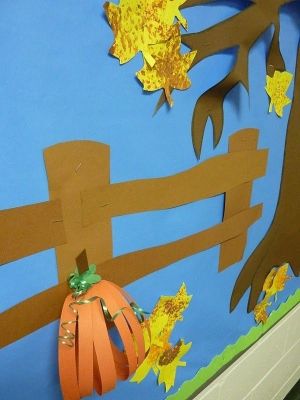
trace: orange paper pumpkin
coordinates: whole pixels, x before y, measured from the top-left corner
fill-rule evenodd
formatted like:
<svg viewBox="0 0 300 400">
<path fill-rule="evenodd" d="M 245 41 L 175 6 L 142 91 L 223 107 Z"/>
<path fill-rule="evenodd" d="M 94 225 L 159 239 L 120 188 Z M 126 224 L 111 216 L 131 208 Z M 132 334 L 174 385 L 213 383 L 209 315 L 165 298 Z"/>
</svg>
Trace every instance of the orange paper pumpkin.
<svg viewBox="0 0 300 400">
<path fill-rule="evenodd" d="M 72 294 L 68 295 L 64 303 L 61 316 L 59 335 L 60 339 L 58 353 L 60 382 L 64 400 L 78 400 L 82 397 L 92 395 L 94 388 L 100 395 L 113 389 L 118 379 L 125 380 L 135 371 L 145 358 L 145 348 L 142 327 L 134 309 L 135 304 L 131 297 L 122 289 L 109 281 L 102 280 L 90 288 L 86 294 L 75 299 Z M 119 349 L 113 341 L 109 334 L 109 329 L 111 325 L 115 327 L 122 342 L 123 350 Z"/>
</svg>

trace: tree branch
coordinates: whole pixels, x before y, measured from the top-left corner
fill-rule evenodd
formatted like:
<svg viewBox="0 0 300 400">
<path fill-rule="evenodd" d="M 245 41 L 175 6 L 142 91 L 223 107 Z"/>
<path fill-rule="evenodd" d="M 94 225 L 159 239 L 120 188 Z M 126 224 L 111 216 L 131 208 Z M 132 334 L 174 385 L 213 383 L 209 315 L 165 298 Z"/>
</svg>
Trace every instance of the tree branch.
<svg viewBox="0 0 300 400">
<path fill-rule="evenodd" d="M 196 156 L 199 157 L 202 143 L 205 125 L 208 117 L 211 116 L 214 126 L 214 145 L 216 146 L 220 139 L 223 127 L 223 102 L 228 92 L 240 82 L 248 89 L 248 54 L 252 46 L 269 27 L 274 24 L 275 30 L 270 48 L 267 62 L 269 75 L 273 75 L 275 69 L 284 70 L 285 66 L 279 47 L 279 9 L 282 5 L 294 1 L 292 0 L 258 0 L 240 13 L 218 24 L 198 33 L 187 34 L 182 36 L 182 42 L 189 47 L 192 51 L 198 51 L 191 67 L 192 68 L 205 58 L 218 52 L 229 48 L 238 47 L 238 58 L 234 68 L 219 84 L 210 89 L 201 96 L 196 103 L 193 115 L 192 128 L 192 134 L 193 144 Z M 206 2 L 201 0 L 191 0 L 183 5 L 183 8 L 198 5 Z M 156 106 L 155 113 L 166 101 L 164 94 L 162 94 Z"/>
</svg>

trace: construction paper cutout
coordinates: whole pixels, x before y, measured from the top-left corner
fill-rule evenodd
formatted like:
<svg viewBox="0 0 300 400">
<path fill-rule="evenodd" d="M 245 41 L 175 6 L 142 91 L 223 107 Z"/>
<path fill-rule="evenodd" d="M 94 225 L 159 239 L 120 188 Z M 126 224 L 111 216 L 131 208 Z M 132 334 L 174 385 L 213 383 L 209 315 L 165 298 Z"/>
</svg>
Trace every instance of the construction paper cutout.
<svg viewBox="0 0 300 400">
<path fill-rule="evenodd" d="M 3 232 L 9 232 L 3 239 L 2 262 L 11 261 L 12 254 L 26 256 L 33 252 L 32 242 L 42 243 L 44 239 L 49 247 L 51 238 L 48 238 L 52 230 L 49 226 L 53 218 L 53 235 L 58 237 L 59 242 L 52 242 L 53 246 L 60 244 L 56 249 L 59 266 L 59 276 L 66 279 L 70 271 L 64 260 L 74 267 L 78 256 L 85 245 L 93 259 L 103 260 L 111 258 L 112 244 L 110 219 L 114 216 L 126 214 L 174 207 L 204 198 L 214 196 L 231 190 L 236 186 L 252 180 L 265 174 L 267 159 L 267 150 L 242 151 L 219 156 L 208 160 L 191 169 L 169 177 L 134 181 L 108 185 L 109 163 L 108 147 L 95 142 L 71 142 L 54 146 L 44 152 L 50 181 L 50 196 L 57 199 L 52 202 L 0 211 Z M 244 129 L 234 135 L 236 142 L 244 143 L 243 148 L 247 148 L 246 142 L 252 148 L 253 136 L 258 134 L 255 129 Z M 11 229 L 21 221 L 22 225 L 18 229 L 20 241 L 16 242 L 12 236 L 16 233 Z M 95 180 L 106 184 L 95 187 Z M 228 265 L 227 256 L 222 256 L 224 263 Z M 63 232 L 64 243 L 58 235 Z M 90 161 L 84 161 L 90 153 Z M 97 169 L 101 167 L 101 177 Z M 245 186 L 241 190 L 249 191 Z M 49 216 L 46 215 L 49 207 Z M 44 218 L 40 210 L 44 213 Z"/>
<path fill-rule="evenodd" d="M 300 303 L 300 288 L 293 295 L 289 296 L 286 302 L 280 304 L 279 308 L 271 312 L 271 313 L 265 325 L 261 324 L 251 328 L 247 334 L 242 336 L 233 344 L 226 347 L 223 352 L 212 359 L 208 366 L 200 369 L 192 379 L 185 381 L 176 393 L 168 396 L 166 400 L 183 400 L 195 398 L 202 390 L 236 360 L 239 356 L 247 350 L 275 325 L 280 320 L 292 310 L 296 306 Z"/>
<path fill-rule="evenodd" d="M 271 77 L 267 75 L 266 80 L 266 85 L 265 89 L 270 98 L 269 112 L 272 112 L 274 106 L 275 111 L 278 116 L 281 117 L 283 116 L 283 111 L 284 107 L 291 103 L 292 100 L 287 97 L 286 93 L 290 85 L 294 75 L 286 71 L 282 72 L 278 71 L 275 71 L 274 75 Z"/>
<path fill-rule="evenodd" d="M 61 204 L 59 200 L 41 203 L 0 211 L 0 265 L 56 246 L 62 245 L 66 243 L 66 237 L 63 220 Z"/>
<path fill-rule="evenodd" d="M 222 223 L 201 232 L 173 242 L 163 245 L 122 255 L 106 261 L 97 265 L 97 272 L 105 279 L 116 282 L 119 286 L 124 286 L 134 281 L 169 265 L 179 260 L 190 256 L 212 247 L 225 241 L 236 237 L 243 233 L 257 220 L 261 217 L 262 211 L 262 204 L 241 212 L 226 220 Z M 66 283 L 61 283 L 20 303 L 13 307 L 3 312 L 0 316 L 0 325 L 3 326 L 0 338 L 0 349 L 49 323 L 55 320 L 59 317 L 62 304 L 68 292 L 68 288 Z"/>
<path fill-rule="evenodd" d="M 300 191 L 299 176 L 296 172 L 299 168 L 300 141 L 299 128 L 299 118 L 298 105 L 300 102 L 300 50 L 298 47 L 298 52 L 295 79 L 294 97 L 287 129 L 282 177 L 278 202 L 276 211 L 271 225 L 267 233 L 264 238 L 256 248 L 246 263 L 239 275 L 235 284 L 231 298 L 230 309 L 234 309 L 243 295 L 250 286 L 251 288 L 248 304 L 248 312 L 253 311 L 263 286 L 265 279 L 273 266 L 280 265 L 284 262 L 288 262 L 295 276 L 299 276 L 300 272 L 300 229 L 298 221 L 300 221 L 300 207 L 296 206 L 300 201 Z"/>
<path fill-rule="evenodd" d="M 266 298 L 256 305 L 253 312 L 254 312 L 254 317 L 256 322 L 259 323 L 263 323 L 263 324 L 267 321 L 268 315 L 267 311 L 267 307 L 271 305 L 273 303 L 269 302 L 268 303 L 268 298 Z"/>
<path fill-rule="evenodd" d="M 81 191 L 82 219 L 84 226 L 115 216 L 147 211 L 166 209 L 174 207 L 227 192 L 242 184 L 264 175 L 266 170 L 268 150 L 255 150 L 255 142 L 258 131 L 254 129 L 244 129 L 231 136 L 235 143 L 236 152 L 229 148 L 229 153 L 209 159 L 188 170 L 169 177 L 141 180 L 112 184 L 108 186 L 98 185 L 91 189 Z"/>
<path fill-rule="evenodd" d="M 61 317 L 59 335 L 59 367 L 60 381 L 64 400 L 75 400 L 92 394 L 94 387 L 100 395 L 115 387 L 117 379 L 127 379 L 145 359 L 145 348 L 142 328 L 131 306 L 132 298 L 123 290 L 110 282 L 101 280 L 91 286 L 86 294 L 77 296 L 75 292 L 68 295 L 64 303 Z M 115 326 L 123 343 L 124 351 L 120 351 L 109 336 L 108 329 L 111 324 Z"/>
<path fill-rule="evenodd" d="M 169 341 L 177 322 L 183 320 L 183 313 L 190 303 L 192 296 L 187 294 L 185 283 L 181 287 L 175 296 L 161 296 L 147 322 L 147 330 L 144 325 L 145 348 L 148 353 L 144 361 L 139 367 L 131 380 L 133 382 L 139 383 L 144 380 L 151 370 L 158 376 L 158 384 L 164 383 L 166 392 L 174 385 L 176 374 L 176 370 L 177 366 L 184 366 L 187 364 L 180 359 L 189 351 L 192 343 L 185 344 L 183 340 L 179 340 L 174 347 Z"/>
<path fill-rule="evenodd" d="M 285 70 L 284 61 L 280 51 L 278 42 L 279 36 L 279 10 L 282 5 L 289 2 L 291 0 L 279 0 L 275 2 L 257 1 L 236 15 L 222 22 L 203 31 L 190 34 L 182 35 L 182 43 L 189 47 L 193 51 L 197 51 L 191 69 L 195 66 L 202 60 L 207 57 L 229 48 L 237 48 L 237 53 L 236 62 L 231 71 L 226 77 L 199 97 L 195 105 L 192 122 L 192 137 L 195 154 L 199 159 L 205 127 L 208 117 L 212 120 L 214 132 L 214 146 L 217 145 L 220 139 L 223 127 L 223 102 L 227 94 L 240 82 L 248 92 L 248 55 L 251 48 L 258 39 L 270 26 L 274 24 L 275 28 L 272 44 L 271 44 L 266 64 L 269 71 L 269 66 L 274 70 Z M 184 3 L 182 8 L 194 6 L 204 3 L 202 0 L 194 0 Z M 156 107 L 156 111 L 164 104 L 166 98 L 163 93 Z"/>
<path fill-rule="evenodd" d="M 120 0 L 119 5 L 107 2 L 104 5 L 105 13 L 115 35 L 115 39 L 110 51 L 111 54 L 119 59 L 121 64 L 128 62 L 140 51 L 142 52 L 145 60 L 153 67 L 155 60 L 152 54 L 153 45 L 164 42 L 171 38 L 174 34 L 177 35 L 177 30 L 175 25 L 173 25 L 175 17 L 187 29 L 187 22 L 180 12 L 178 7 L 185 1 L 179 0 L 161 0 L 163 1 L 155 0 L 148 1 L 136 0 Z"/>
<path fill-rule="evenodd" d="M 189 170 L 192 174 L 188 180 L 185 173 L 173 177 L 111 185 L 114 194 L 112 206 L 116 203 L 116 207 L 110 210 L 111 199 L 105 199 L 105 185 L 102 189 L 102 193 L 105 204 L 100 203 L 101 197 L 97 198 L 96 210 L 108 210 L 106 215 L 101 215 L 95 226 L 100 223 L 109 222 L 104 228 L 109 226 L 110 217 L 119 213 L 140 212 L 146 209 L 166 208 L 199 199 L 198 188 L 202 191 L 202 196 L 217 195 L 215 185 L 219 191 L 228 190 L 253 178 L 252 172 L 263 175 L 265 168 L 267 155 L 265 151 L 249 151 L 240 156 L 238 152 L 231 152 L 229 156 L 237 160 L 229 167 L 221 156 L 203 163 L 207 168 L 207 178 L 204 179 L 204 170 L 200 176 L 199 184 L 195 185 L 195 169 Z M 245 232 L 261 215 L 261 205 L 236 213 L 237 206 L 228 204 L 229 209 L 235 214 L 231 218 L 226 217 L 222 223 L 204 231 L 165 245 L 131 253 L 97 264 L 97 268 L 103 278 L 114 281 L 120 285 L 125 285 L 177 261 L 211 247 L 244 236 Z M 4 312 L 1 316 L 1 321 L 5 321 L 5 333 L 0 338 L 0 343 L 2 347 L 32 332 L 59 317 L 60 309 L 68 290 L 67 285 L 62 283 L 19 304 Z M 52 150 L 53 168 L 55 159 L 57 164 L 56 177 L 57 175 L 56 187 L 61 187 L 58 169 L 64 164 L 66 158 L 71 171 L 66 171 L 65 176 L 73 177 L 74 171 L 74 161 L 78 161 L 77 156 L 80 152 L 81 146 L 76 142 L 55 146 Z M 250 144 L 255 142 L 257 133 L 255 130 L 244 130 L 233 135 L 232 139 L 235 143 L 239 139 Z M 72 255 L 77 264 L 88 265 L 87 258 L 80 261 L 82 254 L 78 247 Z M 215 180 L 212 186 L 212 170 L 208 167 L 218 161 L 220 171 L 215 167 L 216 171 Z M 91 152 L 98 159 L 98 151 L 91 150 L 92 142 L 83 142 Z M 72 195 L 69 199 L 78 201 L 77 192 L 74 187 L 74 191 L 69 189 Z M 102 172 L 108 171 L 108 160 L 104 157 Z M 128 202 L 124 201 L 125 197 L 121 197 L 119 190 L 122 186 L 124 194 L 127 190 Z M 169 190 L 173 182 L 177 185 L 181 182 L 180 190 Z M 234 181 L 234 171 L 241 173 L 242 180 Z M 221 251 L 220 263 L 223 269 L 226 265 L 223 259 L 225 253 Z M 236 262 L 241 256 L 241 244 L 237 247 Z M 224 183 L 224 174 L 228 167 L 228 181 Z M 83 193 L 81 193 L 80 203 L 85 210 Z M 27 318 L 33 308 L 37 311 L 29 318 Z M 55 147 L 58 151 L 57 158 L 54 157 Z M 232 196 L 233 203 L 237 202 L 236 196 Z M 200 164 L 197 169 L 205 168 Z M 74 160 L 67 154 L 73 154 Z M 80 220 L 84 220 L 81 215 L 76 224 Z M 155 196 L 159 189 L 160 196 Z M 74 150 L 66 152 L 67 148 Z M 208 186 L 203 185 L 207 180 Z M 136 187 L 132 192 L 132 185 Z M 234 262 L 232 256 L 229 261 Z M 64 206 L 67 210 L 67 201 Z M 105 237 L 101 240 L 105 243 Z M 259 153 L 260 157 L 256 158 Z"/>
<path fill-rule="evenodd" d="M 190 87 L 191 82 L 187 75 L 187 72 L 191 65 L 196 53 L 195 51 L 182 55 L 180 52 L 181 41 L 179 29 L 178 27 L 178 32 L 167 41 L 158 44 L 152 47 L 151 54 L 155 61 L 154 65 L 152 66 L 145 62 L 143 67 L 136 75 L 143 85 L 144 90 L 149 91 L 155 91 L 159 89 L 164 89 L 165 95 L 168 102 L 171 107 L 173 106 L 173 101 L 171 97 L 170 88 L 184 90 Z"/>
<path fill-rule="evenodd" d="M 255 321 L 258 323 L 266 323 L 268 317 L 267 308 L 269 306 L 272 304 L 271 299 L 275 295 L 275 302 L 277 298 L 277 293 L 284 290 L 286 282 L 292 278 L 288 274 L 289 263 L 286 263 L 278 268 L 273 268 L 268 275 L 265 281 L 262 289 L 265 293 L 262 301 L 257 304 L 254 308 L 253 312 L 254 312 Z"/>
<path fill-rule="evenodd" d="M 144 66 L 136 75 L 143 85 L 144 90 L 149 91 L 154 91 L 163 88 L 169 105 L 172 106 L 173 102 L 170 95 L 170 89 L 176 89 L 185 90 L 192 84 L 187 76 L 187 72 L 195 56 L 196 52 L 180 55 L 181 38 L 180 33 L 180 24 L 187 30 L 187 22 L 178 9 L 186 1 L 182 0 L 152 0 L 148 1 L 138 0 L 120 0 L 119 6 L 106 2 L 104 7 L 107 18 L 111 26 L 115 36 L 114 42 L 110 50 L 111 54 L 119 59 L 121 64 L 128 62 L 141 50 L 144 60 Z M 174 25 L 175 17 L 179 22 Z"/>
<path fill-rule="evenodd" d="M 95 263 L 99 263 L 112 257 L 112 243 L 111 220 L 104 218 L 98 221 L 93 226 L 85 227 L 82 226 L 82 216 L 80 191 L 91 188 L 98 184 L 107 185 L 110 179 L 109 151 L 109 147 L 103 144 L 90 141 L 74 141 L 52 146 L 44 151 L 44 156 L 48 179 L 50 199 L 60 199 L 62 210 L 64 227 L 66 235 L 66 244 L 55 247 L 58 269 L 58 277 L 60 282 L 65 282 L 69 275 L 75 268 L 77 256 L 81 253 L 82 249 L 86 249 L 89 260 L 94 260 Z"/>
<path fill-rule="evenodd" d="M 100 282 L 101 278 L 96 272 L 96 265 L 94 264 L 90 264 L 92 265 L 89 265 L 87 270 L 82 273 L 79 273 L 78 270 L 71 274 L 68 280 L 68 284 L 71 289 L 73 290 L 75 297 L 79 296 L 86 293 L 91 287 L 94 284 Z"/>
<path fill-rule="evenodd" d="M 224 220 L 243 210 L 249 208 L 251 199 L 252 187 L 252 181 L 249 181 L 233 188 L 227 191 L 225 195 Z M 244 254 L 244 250 L 247 242 L 247 233 L 245 232 L 244 234 L 223 243 L 220 248 L 220 252 L 219 271 L 222 271 L 229 266 L 242 259 Z M 258 140 L 258 131 L 251 129 L 247 130 L 244 130 L 244 136 L 246 140 L 240 140 L 240 137 L 238 133 L 231 135 L 229 139 L 229 152 L 237 152 L 245 150 L 252 150 L 257 148 Z"/>
</svg>

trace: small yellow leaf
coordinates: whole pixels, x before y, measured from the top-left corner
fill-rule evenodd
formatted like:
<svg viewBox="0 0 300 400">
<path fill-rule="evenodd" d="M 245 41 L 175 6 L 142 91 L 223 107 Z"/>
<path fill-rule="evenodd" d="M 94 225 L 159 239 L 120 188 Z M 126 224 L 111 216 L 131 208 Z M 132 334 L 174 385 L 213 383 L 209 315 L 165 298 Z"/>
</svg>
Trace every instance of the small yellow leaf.
<svg viewBox="0 0 300 400">
<path fill-rule="evenodd" d="M 255 306 L 254 311 L 253 309 L 255 319 L 257 323 L 265 323 L 268 317 L 267 307 L 273 303 L 268 303 L 271 297 L 275 296 L 275 301 L 278 292 L 284 290 L 286 282 L 291 278 L 287 273 L 290 264 L 286 263 L 278 268 L 276 267 L 272 269 L 266 278 L 263 286 L 263 290 L 265 293 L 263 300 Z"/>
<path fill-rule="evenodd" d="M 277 269 L 272 282 L 272 286 L 269 288 L 267 292 L 269 296 L 271 296 L 275 295 L 279 292 L 284 290 L 286 282 L 292 278 L 287 274 L 289 266 L 289 265 L 287 262 Z"/>
<path fill-rule="evenodd" d="M 267 308 L 272 303 L 268 303 L 268 298 L 265 298 L 263 301 L 256 305 L 254 309 L 254 314 L 255 320 L 259 325 L 259 323 L 263 323 L 264 324 L 267 320 L 268 317 Z"/>
<path fill-rule="evenodd" d="M 266 80 L 266 84 L 265 89 L 270 98 L 270 103 L 269 112 L 271 112 L 274 106 L 276 114 L 281 117 L 283 116 L 283 111 L 284 107 L 291 103 L 291 100 L 286 94 L 287 91 L 293 78 L 293 74 L 286 71 L 282 72 L 278 71 L 275 71 L 274 75 L 275 76 L 271 77 L 267 75 Z"/>
<path fill-rule="evenodd" d="M 151 54 L 155 61 L 154 65 L 152 66 L 145 62 L 143 68 L 137 73 L 137 77 L 143 85 L 144 90 L 149 91 L 155 91 L 163 88 L 168 102 L 171 107 L 173 105 L 173 101 L 171 97 L 171 88 L 184 90 L 190 87 L 191 83 L 187 73 L 191 65 L 196 54 L 196 51 L 190 52 L 184 55 L 180 54 L 180 49 L 181 41 L 179 29 L 178 27 L 178 34 L 167 41 L 152 46 L 151 50 Z"/>
</svg>

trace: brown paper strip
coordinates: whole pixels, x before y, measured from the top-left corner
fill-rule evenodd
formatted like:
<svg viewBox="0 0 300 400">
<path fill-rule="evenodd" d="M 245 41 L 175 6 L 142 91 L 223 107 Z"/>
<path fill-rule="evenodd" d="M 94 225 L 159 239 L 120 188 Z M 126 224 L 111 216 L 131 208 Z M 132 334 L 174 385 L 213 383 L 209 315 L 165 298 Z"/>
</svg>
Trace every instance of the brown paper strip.
<svg viewBox="0 0 300 400">
<path fill-rule="evenodd" d="M 233 216 L 222 223 L 204 231 L 165 245 L 155 247 L 148 249 L 126 254 L 107 261 L 97 266 L 97 271 L 104 279 L 112 281 L 119 285 L 124 286 L 153 272 L 184 258 L 205 250 L 218 244 L 240 235 L 243 232 L 258 219 L 261 217 L 262 209 L 262 204 L 254 207 Z M 1 332 L 0 339 L 0 348 L 5 346 L 31 333 L 49 323 L 59 318 L 60 312 L 65 298 L 68 293 L 67 283 L 61 283 L 16 305 L 2 313 L 0 319 Z"/>
<path fill-rule="evenodd" d="M 252 181 L 244 183 L 229 190 L 225 195 L 225 201 L 224 220 L 225 220 L 240 212 L 249 208 L 250 204 L 252 188 Z M 247 241 L 247 232 L 243 232 L 241 235 L 222 244 L 220 250 L 219 271 L 222 271 L 229 266 L 239 261 L 243 258 L 245 248 Z M 252 150 L 257 147 L 258 139 L 258 130 L 253 129 L 249 130 L 246 129 L 242 131 L 232 135 L 229 140 L 229 152 L 237 152 L 245 150 Z"/>
<path fill-rule="evenodd" d="M 5 210 L 0 211 L 0 264 L 4 264 L 17 259 L 66 243 L 66 238 L 64 229 L 62 213 L 60 201 L 56 201 L 46 202 Z"/>
<path fill-rule="evenodd" d="M 268 150 L 256 150 L 254 151 L 242 151 L 218 156 L 203 162 L 197 166 L 186 171 L 169 177 L 125 182 L 95 188 L 81 193 L 84 226 L 92 225 L 103 219 L 121 215 L 147 211 L 166 209 L 178 206 L 226 192 L 234 187 L 264 175 L 266 169 Z M 244 134 L 238 132 L 237 139 Z"/>
<path fill-rule="evenodd" d="M 110 219 L 106 217 L 96 221 L 94 225 L 84 228 L 82 225 L 82 215 L 80 193 L 81 190 L 92 188 L 98 184 L 103 185 L 109 185 L 110 173 L 109 146 L 99 143 L 91 141 L 75 141 L 56 145 L 45 150 L 44 155 L 48 178 L 50 198 L 55 199 L 59 198 L 61 200 L 67 243 L 62 246 L 56 247 L 59 281 L 64 282 L 76 266 L 76 259 L 83 249 L 86 249 L 87 256 L 89 261 L 98 264 L 112 257 L 112 236 Z"/>
</svg>

